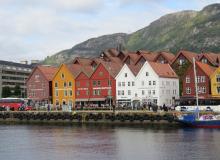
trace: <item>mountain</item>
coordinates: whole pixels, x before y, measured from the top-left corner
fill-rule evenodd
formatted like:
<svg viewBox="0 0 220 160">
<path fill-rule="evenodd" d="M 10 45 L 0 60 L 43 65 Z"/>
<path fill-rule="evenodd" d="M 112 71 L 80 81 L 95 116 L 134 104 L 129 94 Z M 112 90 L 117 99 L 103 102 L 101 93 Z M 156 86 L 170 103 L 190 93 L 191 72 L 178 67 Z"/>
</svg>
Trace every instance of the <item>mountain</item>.
<svg viewBox="0 0 220 160">
<path fill-rule="evenodd" d="M 71 59 L 78 56 L 91 57 L 97 56 L 106 49 L 111 48 L 120 48 L 132 51 L 141 50 L 150 50 L 154 51 L 163 50 L 169 51 L 175 53 L 182 49 L 193 51 L 198 53 L 202 52 L 220 52 L 220 4 L 214 4 L 207 6 L 200 11 L 183 11 L 166 15 L 153 22 L 148 26 L 135 32 L 130 34 L 122 33 L 118 33 L 110 35 L 106 35 L 99 37 L 90 39 L 86 41 L 74 46 L 73 48 L 61 51 L 50 57 L 47 57 L 44 62 L 46 64 L 58 64 L 63 62 L 67 62 Z"/>
</svg>

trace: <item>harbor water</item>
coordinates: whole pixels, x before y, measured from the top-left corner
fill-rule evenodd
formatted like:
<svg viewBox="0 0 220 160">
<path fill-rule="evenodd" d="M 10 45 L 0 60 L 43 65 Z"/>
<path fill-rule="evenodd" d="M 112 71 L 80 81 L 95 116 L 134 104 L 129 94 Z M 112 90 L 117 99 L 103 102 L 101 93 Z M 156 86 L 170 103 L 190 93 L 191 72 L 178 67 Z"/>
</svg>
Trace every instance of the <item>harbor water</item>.
<svg viewBox="0 0 220 160">
<path fill-rule="evenodd" d="M 220 130 L 216 129 L 201 129 L 179 128 L 170 127 L 150 126 L 147 127 L 143 125 L 134 126 L 104 125 L 68 125 L 64 126 L 48 125 L 26 125 L 22 124 L 18 125 L 8 125 L 2 124 L 0 127 L 0 159 L 3 160 L 81 160 L 140 160 L 144 159 L 155 160 L 187 160 L 191 159 L 208 160 L 216 160 L 220 159 Z"/>
</svg>

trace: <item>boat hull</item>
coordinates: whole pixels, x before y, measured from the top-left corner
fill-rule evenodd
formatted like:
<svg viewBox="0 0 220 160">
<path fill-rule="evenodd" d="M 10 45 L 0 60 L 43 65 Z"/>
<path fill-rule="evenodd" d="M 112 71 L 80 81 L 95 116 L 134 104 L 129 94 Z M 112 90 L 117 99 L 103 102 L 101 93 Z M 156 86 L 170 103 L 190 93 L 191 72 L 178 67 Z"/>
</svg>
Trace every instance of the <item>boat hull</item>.
<svg viewBox="0 0 220 160">
<path fill-rule="evenodd" d="M 183 125 L 188 127 L 201 128 L 220 128 L 220 120 L 216 120 L 200 121 L 190 121 L 178 120 L 179 123 Z"/>
</svg>

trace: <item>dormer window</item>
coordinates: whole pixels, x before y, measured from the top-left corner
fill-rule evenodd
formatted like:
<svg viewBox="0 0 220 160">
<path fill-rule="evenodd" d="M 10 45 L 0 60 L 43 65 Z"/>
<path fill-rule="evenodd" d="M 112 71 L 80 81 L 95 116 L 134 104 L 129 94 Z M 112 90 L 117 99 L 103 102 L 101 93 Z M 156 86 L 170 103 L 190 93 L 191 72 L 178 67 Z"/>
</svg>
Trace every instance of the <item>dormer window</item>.
<svg viewBox="0 0 220 160">
<path fill-rule="evenodd" d="M 180 59 L 179 62 L 180 65 L 182 65 L 186 62 L 185 61 L 184 59 Z"/>
<path fill-rule="evenodd" d="M 206 63 L 207 65 L 207 60 L 208 59 L 204 58 L 202 59 L 202 63 Z"/>
</svg>

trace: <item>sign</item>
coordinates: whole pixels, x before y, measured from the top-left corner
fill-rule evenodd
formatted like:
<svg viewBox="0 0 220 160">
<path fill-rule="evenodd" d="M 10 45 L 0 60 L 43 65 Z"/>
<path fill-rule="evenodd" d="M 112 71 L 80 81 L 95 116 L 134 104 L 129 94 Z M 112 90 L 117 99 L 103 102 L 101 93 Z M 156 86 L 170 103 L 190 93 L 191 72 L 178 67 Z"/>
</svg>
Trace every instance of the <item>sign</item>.
<svg viewBox="0 0 220 160">
<path fill-rule="evenodd" d="M 88 88 L 79 88 L 76 90 L 88 90 Z"/>
<path fill-rule="evenodd" d="M 111 87 L 95 87 L 97 88 L 93 88 L 93 90 L 102 89 L 100 90 L 107 89 L 111 89 Z"/>
</svg>

